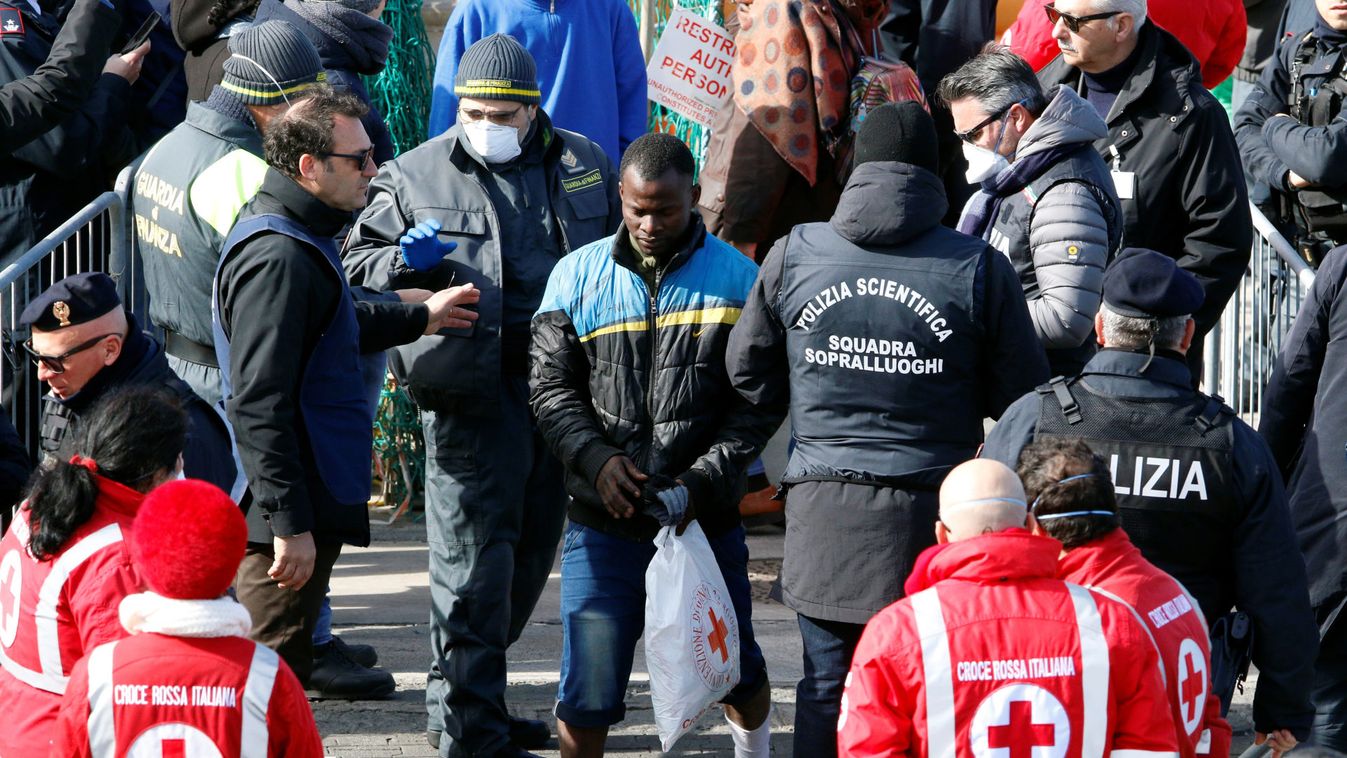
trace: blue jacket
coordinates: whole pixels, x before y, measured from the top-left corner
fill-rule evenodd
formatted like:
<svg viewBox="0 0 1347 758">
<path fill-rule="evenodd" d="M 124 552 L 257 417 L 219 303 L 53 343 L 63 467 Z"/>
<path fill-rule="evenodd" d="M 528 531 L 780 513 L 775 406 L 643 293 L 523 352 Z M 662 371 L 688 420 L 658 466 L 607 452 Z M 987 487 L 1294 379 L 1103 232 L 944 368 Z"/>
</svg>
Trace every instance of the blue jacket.
<svg viewBox="0 0 1347 758">
<path fill-rule="evenodd" d="M 629 144 L 647 131 L 646 69 L 633 14 L 624 0 L 459 0 L 448 20 L 438 53 L 428 134 L 431 138 L 447 130 L 456 120 L 458 99 L 452 92 L 459 59 L 470 45 L 494 33 L 505 33 L 517 39 L 534 57 L 543 98 L 541 105 L 556 126 L 581 134 L 598 144 L 616 165 Z"/>
<path fill-rule="evenodd" d="M 752 408 L 731 386 L 725 366 L 726 344 L 757 273 L 753 262 L 708 233 L 698 218 L 688 244 L 656 275 L 654 292 L 640 274 L 624 229 L 564 257 L 553 270 L 532 328 L 531 404 L 541 433 L 566 466 L 571 519 L 590 527 L 638 539 L 651 539 L 659 527 L 647 514 L 621 521 L 608 515 L 594 486 L 599 470 L 613 455 L 627 455 L 643 472 L 681 479 L 687 486 L 700 523 L 711 536 L 737 526 L 745 472 L 780 423 L 782 414 Z"/>
</svg>

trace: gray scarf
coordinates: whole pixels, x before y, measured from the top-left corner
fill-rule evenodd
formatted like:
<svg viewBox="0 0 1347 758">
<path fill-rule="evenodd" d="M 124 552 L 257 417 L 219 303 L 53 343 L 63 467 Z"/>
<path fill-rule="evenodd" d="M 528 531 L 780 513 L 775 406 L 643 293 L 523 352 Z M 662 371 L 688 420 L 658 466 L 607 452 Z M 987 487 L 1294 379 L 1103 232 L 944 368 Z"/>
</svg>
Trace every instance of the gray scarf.
<svg viewBox="0 0 1347 758">
<path fill-rule="evenodd" d="M 385 66 L 393 33 L 391 27 L 338 0 L 287 0 L 284 7 L 293 11 L 330 39 L 332 44 L 315 44 L 328 68 L 347 68 L 340 64 L 342 58 L 349 60 L 349 68 L 363 75 L 370 76 L 378 74 Z"/>
</svg>

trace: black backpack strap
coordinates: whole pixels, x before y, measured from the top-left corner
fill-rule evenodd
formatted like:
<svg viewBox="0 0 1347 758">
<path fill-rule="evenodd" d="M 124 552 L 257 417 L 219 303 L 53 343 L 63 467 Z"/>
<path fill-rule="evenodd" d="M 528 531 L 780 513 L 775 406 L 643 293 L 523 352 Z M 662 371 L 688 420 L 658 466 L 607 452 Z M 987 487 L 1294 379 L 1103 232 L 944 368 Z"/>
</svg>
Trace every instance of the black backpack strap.
<svg viewBox="0 0 1347 758">
<path fill-rule="evenodd" d="M 1228 407 L 1220 396 L 1213 395 L 1208 398 L 1203 409 L 1194 420 L 1194 425 L 1200 434 L 1205 435 L 1223 423 L 1223 416 L 1234 416 L 1234 411 Z"/>
<path fill-rule="evenodd" d="M 1078 404 L 1070 390 L 1070 385 L 1073 380 L 1060 376 L 1051 379 L 1047 385 L 1041 386 L 1036 390 L 1043 394 L 1051 393 L 1060 407 L 1066 420 L 1069 425 L 1080 424 L 1083 420 L 1083 415 Z"/>
<path fill-rule="evenodd" d="M 1303 67 L 1312 61 L 1316 52 L 1315 34 L 1311 31 L 1303 36 L 1292 58 L 1290 74 L 1291 82 L 1290 100 L 1288 104 L 1290 111 L 1290 115 L 1298 121 L 1302 121 L 1303 109 L 1304 90 L 1301 82 L 1300 73 Z"/>
</svg>

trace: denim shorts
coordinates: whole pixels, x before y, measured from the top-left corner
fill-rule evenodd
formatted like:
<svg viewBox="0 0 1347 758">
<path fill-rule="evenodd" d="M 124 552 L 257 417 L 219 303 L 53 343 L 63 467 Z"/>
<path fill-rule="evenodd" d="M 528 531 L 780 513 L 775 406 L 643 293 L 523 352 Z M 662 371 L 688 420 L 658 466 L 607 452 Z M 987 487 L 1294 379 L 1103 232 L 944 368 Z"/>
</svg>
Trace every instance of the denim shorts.
<svg viewBox="0 0 1347 758">
<path fill-rule="evenodd" d="M 565 532 L 562 561 L 561 604 L 563 643 L 559 692 L 554 714 L 569 725 L 584 728 L 605 727 L 621 722 L 625 714 L 624 696 L 629 683 L 636 643 L 644 630 L 645 571 L 656 552 L 655 544 L 622 538 L 571 522 Z M 739 622 L 741 681 L 721 702 L 740 706 L 757 694 L 767 681 L 765 661 L 753 633 L 751 621 L 752 602 L 747 574 L 748 551 L 742 525 L 708 540 L 722 573 Z"/>
</svg>

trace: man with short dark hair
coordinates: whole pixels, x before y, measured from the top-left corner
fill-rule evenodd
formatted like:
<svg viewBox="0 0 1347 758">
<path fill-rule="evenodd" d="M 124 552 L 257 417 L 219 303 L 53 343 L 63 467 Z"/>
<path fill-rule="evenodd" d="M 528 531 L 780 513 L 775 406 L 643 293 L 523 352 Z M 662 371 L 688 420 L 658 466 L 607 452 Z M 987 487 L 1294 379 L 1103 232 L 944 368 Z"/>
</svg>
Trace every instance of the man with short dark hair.
<svg viewBox="0 0 1347 758">
<path fill-rule="evenodd" d="M 224 80 L 202 101 L 188 104 L 185 120 L 151 147 L 136 170 L 133 192 L 136 239 L 149 299 L 149 320 L 164 331 L 169 364 L 202 398 L 213 405 L 221 401 L 221 373 L 215 359 L 209 308 L 212 284 L 223 242 L 242 210 L 261 185 L 267 166 L 263 156 L 263 129 L 325 77 L 321 61 L 311 42 L 296 27 L 274 20 L 239 30 L 227 40 L 233 56 L 225 63 Z"/>
<path fill-rule="evenodd" d="M 741 680 L 724 701 L 737 757 L 768 756 L 770 695 L 764 658 L 753 636 L 745 538 L 737 506 L 744 489 L 745 472 L 780 423 L 781 416 L 749 406 L 730 385 L 724 368 L 725 345 L 751 286 L 757 268 L 735 250 L 707 233 L 695 208 L 700 189 L 693 180 L 695 163 L 686 145 L 671 135 L 651 134 L 636 139 L 623 156 L 619 184 L 624 224 L 616 236 L 594 242 L 563 259 L 554 269 L 533 326 L 532 406 L 542 433 L 567 468 L 567 487 L 572 499 L 562 564 L 563 655 L 556 713 L 563 757 L 601 757 L 609 726 L 621 721 L 634 648 L 642 630 L 646 568 L 656 552 L 652 540 L 661 525 L 681 528 L 695 519 L 706 533 L 725 579 L 739 624 Z"/>
<path fill-rule="evenodd" d="M 1122 242 L 1122 214 L 1107 168 L 1090 143 L 1108 134 L 1104 122 L 1088 104 L 1067 87 L 1056 87 L 1048 100 L 1028 63 L 1005 48 L 992 48 L 974 58 L 943 79 L 936 95 L 949 106 L 968 166 L 967 180 L 980 186 L 963 211 L 958 230 L 984 239 L 1011 259 L 1020 278 L 1033 322 L 1054 375 L 1074 376 L 1094 352 L 1092 327 L 1105 265 Z"/>
<path fill-rule="evenodd" d="M 1025 446 L 1040 439 L 1080 438 L 1109 463 L 1123 525 L 1145 558 L 1181 582 L 1213 625 L 1236 607 L 1252 619 L 1252 660 L 1259 673 L 1253 720 L 1259 734 L 1275 734 L 1285 730 L 1300 741 L 1307 737 L 1314 712 L 1309 702 L 1317 635 L 1301 559 L 1276 464 L 1264 441 L 1218 399 L 1194 391 L 1184 360 L 1197 328 L 1191 315 L 1201 307 L 1204 293 L 1197 279 L 1159 251 L 1125 249 L 1104 275 L 1102 308 L 1094 323 L 1101 348 L 1076 379 L 1056 378 L 1015 402 L 989 435 L 981 455 L 1014 465 Z"/>
<path fill-rule="evenodd" d="M 255 197 L 227 238 L 215 278 L 212 314 L 215 348 L 222 374 L 224 402 L 248 486 L 240 502 L 247 511 L 250 543 L 236 580 L 237 595 L 253 616 L 253 638 L 276 649 L 307 686 L 314 663 L 313 630 L 330 575 L 343 543 L 364 546 L 369 543 L 368 501 L 372 437 L 359 360 L 360 354 L 408 342 L 442 327 L 467 327 L 476 316 L 458 305 L 477 302 L 477 291 L 470 285 L 431 293 L 407 293 L 412 302 L 362 302 L 353 296 L 340 265 L 333 237 L 365 203 L 365 192 L 374 173 L 370 142 L 359 120 L 365 108 L 354 96 L 322 89 L 273 122 L 263 147 L 270 167 Z M 322 693 L 329 696 L 368 697 L 391 694 L 394 682 L 386 672 L 368 671 Z"/>
<path fill-rule="evenodd" d="M 1066 581 L 1091 588 L 1130 606 L 1146 626 L 1157 646 L 1164 678 L 1173 685 L 1167 688 L 1180 753 L 1183 758 L 1230 755 L 1231 727 L 1222 717 L 1220 699 L 1212 687 L 1208 626 L 1196 602 L 1182 585 L 1146 560 L 1121 528 L 1108 465 L 1080 439 L 1056 438 L 1034 442 L 1020 453 L 1017 473 L 1024 486 L 1034 533 L 1057 539 L 1063 548 L 1058 577 Z M 1286 729 L 1272 737 L 1278 750 L 1289 750 L 1296 742 Z"/>
<path fill-rule="evenodd" d="M 1055 20 L 1052 33 L 1062 54 L 1038 73 L 1045 89 L 1062 84 L 1086 98 L 1108 125 L 1108 134 L 1093 144 L 1112 171 L 1124 216 L 1124 238 L 1128 245 L 1159 250 L 1197 278 L 1205 296 L 1194 317 L 1196 329 L 1193 345 L 1186 358 L 1194 388 L 1201 374 L 1203 337 L 1216 324 L 1245 271 L 1254 238 L 1240 156 L 1226 111 L 1204 87 L 1198 63 L 1178 39 L 1146 18 L 1146 0 L 1055 0 L 1047 9 Z"/>
<path fill-rule="evenodd" d="M 787 529 L 781 579 L 785 604 L 797 612 L 803 645 L 804 676 L 797 686 L 794 755 L 822 758 L 834 754 L 843 680 L 865 622 L 902 595 L 902 584 L 917 556 L 934 539 L 935 491 L 951 468 L 973 456 L 983 436 L 983 417 L 998 417 L 1015 396 L 1050 376 L 1012 264 L 982 240 L 940 226 L 947 205 L 937 170 L 935 127 L 922 106 L 910 101 L 872 109 L 857 132 L 854 169 L 831 222 L 797 225 L 769 254 L 731 336 L 727 367 L 737 389 L 753 403 L 782 413 L 789 406 L 794 444 L 784 476 Z"/>
</svg>

